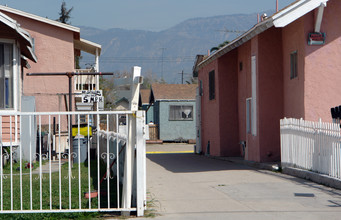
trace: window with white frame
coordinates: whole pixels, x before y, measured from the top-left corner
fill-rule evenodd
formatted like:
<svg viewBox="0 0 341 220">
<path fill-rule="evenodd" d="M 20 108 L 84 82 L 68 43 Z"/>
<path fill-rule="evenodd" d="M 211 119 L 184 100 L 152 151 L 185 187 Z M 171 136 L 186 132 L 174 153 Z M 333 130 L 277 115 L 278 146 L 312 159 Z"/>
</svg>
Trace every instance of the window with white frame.
<svg viewBox="0 0 341 220">
<path fill-rule="evenodd" d="M 13 44 L 7 43 L 0 43 L 0 97 L 0 109 L 13 109 L 14 107 L 14 89 L 13 84 L 14 86 L 13 61 Z"/>
<path fill-rule="evenodd" d="M 193 106 L 189 105 L 172 105 L 170 106 L 169 115 L 169 120 L 172 121 L 192 120 L 193 120 Z"/>
</svg>

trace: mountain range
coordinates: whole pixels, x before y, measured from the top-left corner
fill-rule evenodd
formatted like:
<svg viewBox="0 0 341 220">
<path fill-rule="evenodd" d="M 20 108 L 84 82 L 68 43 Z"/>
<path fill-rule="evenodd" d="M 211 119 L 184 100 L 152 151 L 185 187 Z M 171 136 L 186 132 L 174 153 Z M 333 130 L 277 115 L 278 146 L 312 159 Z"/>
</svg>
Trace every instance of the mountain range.
<svg viewBox="0 0 341 220">
<path fill-rule="evenodd" d="M 181 73 L 183 70 L 185 82 L 191 77 L 193 65 L 197 54 L 207 54 L 210 49 L 217 46 L 227 40 L 232 40 L 257 23 L 257 13 L 253 14 L 242 14 L 226 15 L 211 17 L 193 18 L 180 23 L 168 29 L 157 32 L 141 30 L 129 30 L 116 28 L 105 30 L 92 27 L 81 27 L 81 37 L 83 38 L 102 45 L 102 50 L 100 60 L 100 71 L 105 72 L 121 72 L 130 71 L 133 66 L 142 66 L 142 75 L 150 75 L 156 78 L 163 79 L 170 83 L 181 83 Z M 87 54 L 82 54 L 81 65 L 83 67 L 94 62 L 94 58 Z M 271 11 L 266 13 L 271 15 Z"/>
</svg>

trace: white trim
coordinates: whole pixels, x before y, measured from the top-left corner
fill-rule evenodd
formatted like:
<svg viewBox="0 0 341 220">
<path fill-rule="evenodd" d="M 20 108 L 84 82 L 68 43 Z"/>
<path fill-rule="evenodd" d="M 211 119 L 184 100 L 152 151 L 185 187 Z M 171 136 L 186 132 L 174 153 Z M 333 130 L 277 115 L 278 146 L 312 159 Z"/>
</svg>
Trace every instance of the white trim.
<svg viewBox="0 0 341 220">
<path fill-rule="evenodd" d="M 13 43 L 13 53 L 12 64 L 13 82 L 13 106 L 14 110 L 18 110 L 19 93 L 18 90 L 19 83 L 18 78 L 18 59 L 22 59 L 18 56 L 18 47 L 16 43 Z"/>
<path fill-rule="evenodd" d="M 278 13 L 273 16 L 274 22 L 273 22 L 275 27 L 279 28 L 284 27 L 301 17 L 313 10 L 321 6 L 321 4 L 325 4 L 329 1 L 327 0 L 302 0 L 295 3 Z"/>
<path fill-rule="evenodd" d="M 75 49 L 77 49 L 91 54 L 96 56 L 96 52 L 99 57 L 101 53 L 101 45 L 98 44 L 81 38 L 79 40 L 75 39 L 74 41 L 74 45 Z"/>
<path fill-rule="evenodd" d="M 8 112 L 15 113 L 18 111 L 20 98 L 20 88 L 19 90 L 20 83 L 19 85 L 20 77 L 19 75 L 20 71 L 20 60 L 21 58 L 18 53 L 19 52 L 18 50 L 20 49 L 15 40 L 10 39 L 6 39 L 0 38 L 0 43 L 11 44 L 12 44 L 12 64 L 13 84 L 12 86 L 13 90 L 13 108 L 8 108 L 0 109 L 0 111 L 4 112 L 4 111 Z"/>
<path fill-rule="evenodd" d="M 22 11 L 5 6 L 1 6 L 0 4 L 0 11 L 4 11 L 12 13 L 18 15 L 35 20 L 45 23 L 55 26 L 65 29 L 75 32 L 80 32 L 80 28 L 69 25 L 56 21 L 42 17 L 32 14 Z"/>
<path fill-rule="evenodd" d="M 20 142 L 11 142 L 13 143 L 9 142 L 2 142 L 2 146 L 6 146 L 5 147 L 13 145 L 11 146 L 19 146 L 20 144 Z"/>
<path fill-rule="evenodd" d="M 278 28 L 284 27 L 302 16 L 318 7 L 322 4 L 326 4 L 329 0 L 299 0 L 282 10 L 270 17 L 265 19 L 264 21 L 257 24 L 248 31 L 243 34 L 219 50 L 208 57 L 198 64 L 198 68 L 200 69 L 208 64 L 214 60 L 220 57 L 236 48 L 237 48 L 257 35 L 274 26 Z"/>
<path fill-rule="evenodd" d="M 14 20 L 8 16 L 1 12 L 0 13 L 0 22 L 1 22 L 14 30 L 23 38 L 25 42 L 23 46 L 22 44 L 23 54 L 28 57 L 32 60 L 32 61 L 37 62 L 37 58 L 31 47 L 33 46 L 32 40 L 30 34 L 25 30 L 20 27 L 20 24 L 19 24 Z"/>
<path fill-rule="evenodd" d="M 251 134 L 254 136 L 258 135 L 257 134 L 257 61 L 256 56 L 252 56 L 251 59 L 251 87 L 252 92 L 251 109 Z"/>
</svg>

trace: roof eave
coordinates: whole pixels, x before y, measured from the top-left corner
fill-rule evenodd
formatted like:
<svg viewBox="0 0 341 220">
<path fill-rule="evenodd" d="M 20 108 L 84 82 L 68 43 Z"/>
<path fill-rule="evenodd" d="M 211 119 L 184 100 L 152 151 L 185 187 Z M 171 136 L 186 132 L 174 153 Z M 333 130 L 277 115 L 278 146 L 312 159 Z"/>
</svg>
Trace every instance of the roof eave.
<svg viewBox="0 0 341 220">
<path fill-rule="evenodd" d="M 284 27 L 306 14 L 320 6 L 321 4 L 325 4 L 330 0 L 304 0 L 302 1 L 298 1 L 273 16 L 274 20 L 274 25 L 276 28 L 280 28 Z"/>
<path fill-rule="evenodd" d="M 74 41 L 75 49 L 76 49 L 89 53 L 93 55 L 96 55 L 100 56 L 101 52 L 101 45 L 98 44 L 81 38 L 79 40 L 75 39 Z M 96 52 L 97 49 L 97 54 Z"/>
<path fill-rule="evenodd" d="M 330 0 L 302 0 L 296 2 L 280 11 L 262 22 L 257 24 L 252 28 L 248 31 L 239 37 L 234 40 L 230 43 L 213 54 L 201 62 L 198 66 L 199 69 L 207 65 L 216 59 L 220 57 L 234 49 L 240 46 L 251 39 L 255 36 L 274 26 L 274 27 L 278 28 L 282 28 L 286 26 L 294 21 L 299 18 L 320 6 L 321 4 L 325 4 Z"/>
<path fill-rule="evenodd" d="M 273 17 L 272 19 L 271 17 L 257 24 L 252 28 L 222 48 L 201 62 L 198 66 L 199 69 L 207 65 L 213 61 L 214 60 L 220 57 L 236 48 L 240 46 L 254 37 L 259 34 L 272 27 L 273 25 Z"/>
<path fill-rule="evenodd" d="M 32 14 L 22 11 L 5 6 L 0 5 L 0 10 L 19 15 L 25 17 L 42 22 L 59 27 L 65 29 L 75 32 L 80 32 L 80 28 L 76 27 L 66 24 L 56 21 L 46 18 Z"/>
</svg>

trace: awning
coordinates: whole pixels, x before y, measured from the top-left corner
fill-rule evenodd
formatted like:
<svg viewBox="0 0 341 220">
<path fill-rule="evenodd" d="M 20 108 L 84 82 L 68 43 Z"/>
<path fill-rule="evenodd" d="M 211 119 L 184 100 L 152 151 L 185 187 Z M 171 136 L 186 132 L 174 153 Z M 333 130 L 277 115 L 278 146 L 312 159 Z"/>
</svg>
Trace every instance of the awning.
<svg viewBox="0 0 341 220">
<path fill-rule="evenodd" d="M 78 40 L 74 40 L 74 45 L 75 49 L 77 49 L 91 54 L 100 56 L 101 50 L 101 45 L 95 43 L 81 38 Z M 97 50 L 97 54 L 96 54 L 96 50 Z"/>
<path fill-rule="evenodd" d="M 19 41 L 20 45 L 21 54 L 23 55 L 34 62 L 37 62 L 37 58 L 35 54 L 32 49 L 33 45 L 32 39 L 29 33 L 20 27 L 20 26 L 16 21 L 4 14 L 0 12 L 0 22 L 4 25 L 12 29 L 13 30 L 12 37 Z M 7 33 L 10 34 L 12 33 Z"/>
</svg>

